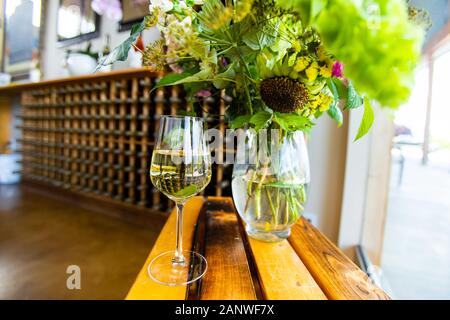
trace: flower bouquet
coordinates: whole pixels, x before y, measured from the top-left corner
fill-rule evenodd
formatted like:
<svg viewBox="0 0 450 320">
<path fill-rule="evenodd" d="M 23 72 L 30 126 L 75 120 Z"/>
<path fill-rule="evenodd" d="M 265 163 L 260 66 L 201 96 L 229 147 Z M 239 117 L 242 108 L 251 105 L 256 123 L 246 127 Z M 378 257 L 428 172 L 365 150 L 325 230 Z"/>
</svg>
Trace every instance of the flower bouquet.
<svg viewBox="0 0 450 320">
<path fill-rule="evenodd" d="M 141 23 L 134 26 L 128 39 L 101 61 L 101 66 L 125 59 L 142 30 L 156 27 L 160 32 L 160 39 L 151 44 L 142 52 L 145 65 L 165 73 L 155 87 L 183 85 L 192 110 L 196 110 L 196 103 L 207 97 L 224 93 L 229 98 L 225 118 L 230 128 L 245 130 L 244 151 L 251 154 L 257 152 L 256 161 L 235 164 L 233 180 L 233 194 L 239 212 L 247 224 L 247 231 L 256 238 L 271 241 L 288 237 L 290 227 L 301 214 L 306 197 L 305 189 L 309 181 L 309 167 L 303 137 L 313 126 L 316 119 L 325 115 L 335 120 L 339 127 L 343 122 L 343 112 L 364 107 L 362 121 L 355 140 L 360 139 L 368 132 L 375 117 L 370 103 L 376 101 L 381 107 L 396 108 L 407 100 L 411 89 L 415 68 L 420 56 L 426 16 L 403 0 L 171 0 L 151 0 L 149 13 Z M 261 143 L 259 132 L 269 130 L 266 136 L 267 143 Z M 242 158 L 238 147 L 237 161 Z"/>
</svg>

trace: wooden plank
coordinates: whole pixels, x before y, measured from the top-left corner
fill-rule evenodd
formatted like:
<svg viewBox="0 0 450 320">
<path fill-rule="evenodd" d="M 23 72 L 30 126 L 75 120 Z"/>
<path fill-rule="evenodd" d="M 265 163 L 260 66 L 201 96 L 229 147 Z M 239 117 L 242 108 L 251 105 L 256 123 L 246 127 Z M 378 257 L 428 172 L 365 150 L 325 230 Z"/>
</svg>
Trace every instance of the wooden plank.
<svg viewBox="0 0 450 320">
<path fill-rule="evenodd" d="M 56 151 L 55 155 L 61 157 L 57 159 L 55 167 L 60 169 L 64 168 L 63 156 L 64 154 L 64 149 L 61 145 L 65 143 L 64 138 L 64 133 L 58 132 L 55 135 L 55 140 L 51 143 L 55 143 Z M 60 118 L 55 121 L 55 128 L 64 128 L 64 108 L 55 108 L 55 115 Z M 60 104 L 64 103 L 65 99 L 64 95 L 59 95 L 54 87 L 55 103 L 60 103 Z M 63 183 L 64 179 L 64 176 L 61 171 L 58 171 L 56 177 L 55 183 Z"/>
<path fill-rule="evenodd" d="M 124 184 L 126 183 L 125 178 L 125 174 L 124 170 L 116 170 L 116 174 L 117 178 L 120 182 L 117 187 L 117 193 L 116 198 L 124 201 L 125 195 L 125 188 Z M 126 104 L 122 102 L 119 106 L 119 113 L 120 117 L 119 124 L 119 130 L 124 133 L 126 129 L 126 122 L 125 117 L 127 112 L 126 108 Z M 127 81 L 123 80 L 118 82 L 119 86 L 119 95 L 120 101 L 125 101 L 127 98 Z M 118 148 L 121 150 L 127 150 L 125 143 L 125 139 L 124 135 L 119 135 L 118 140 Z M 123 153 L 120 153 L 117 158 L 117 163 L 120 167 L 124 167 L 125 161 L 125 157 Z"/>
<path fill-rule="evenodd" d="M 150 103 L 149 105 L 150 97 L 150 90 L 144 86 L 142 90 L 142 94 L 145 101 L 142 106 L 142 115 L 143 117 L 141 131 L 143 134 L 141 151 L 143 156 L 140 157 L 140 167 L 145 170 L 140 174 L 140 199 L 139 206 L 147 206 L 149 201 L 148 198 L 148 187 L 150 183 L 148 177 L 148 169 L 150 165 L 150 151 L 148 147 L 150 127 Z M 153 84 L 152 79 L 149 77 L 144 78 L 144 82 L 150 86 Z"/>
<path fill-rule="evenodd" d="M 107 191 L 108 196 L 113 197 L 115 196 L 115 188 L 114 184 L 115 176 L 114 166 L 115 162 L 115 155 L 111 152 L 107 152 L 107 162 L 109 166 L 107 170 L 107 175 L 110 180 L 107 185 Z M 107 137 L 109 150 L 115 149 L 115 140 L 114 142 L 115 137 L 112 133 L 115 129 L 115 121 L 113 117 L 116 113 L 116 109 L 114 104 L 110 103 L 107 106 L 108 110 L 108 114 L 110 117 L 108 120 L 108 129 L 110 133 Z M 110 101 L 114 101 L 116 98 L 117 90 L 115 81 L 110 81 L 109 93 L 109 97 Z"/>
<path fill-rule="evenodd" d="M 252 252 L 252 257 L 256 264 L 263 294 L 265 299 L 270 300 L 326 300 L 326 296 L 320 288 L 287 240 L 276 243 L 267 243 L 255 240 L 248 237 L 249 244 Z"/>
<path fill-rule="evenodd" d="M 205 248 L 206 218 L 206 211 L 207 213 L 206 205 L 207 201 L 202 207 L 198 216 L 197 223 L 194 234 L 192 246 L 191 250 L 201 254 L 204 256 L 205 252 Z M 196 300 L 200 299 L 201 285 L 202 281 L 195 281 L 187 286 L 186 296 L 186 300 Z"/>
<path fill-rule="evenodd" d="M 176 212 L 173 211 L 161 232 L 146 262 L 140 272 L 135 282 L 127 295 L 127 300 L 157 300 L 161 299 L 184 300 L 186 296 L 186 286 L 182 286 L 172 287 L 159 284 L 151 280 L 147 272 L 147 268 L 152 259 L 163 252 L 174 250 L 175 246 L 175 233 Z M 194 197 L 186 203 L 184 213 L 183 242 L 184 250 L 191 250 L 195 228 L 197 222 L 198 216 L 204 201 L 203 197 Z"/>
<path fill-rule="evenodd" d="M 107 82 L 101 82 L 100 85 L 104 87 L 99 93 L 100 101 L 99 109 L 98 111 L 100 116 L 100 120 L 98 123 L 98 128 L 103 131 L 107 129 L 107 122 L 104 118 L 108 115 L 106 102 L 108 99 Z M 108 140 L 109 143 L 109 138 L 103 134 L 101 134 L 98 139 L 98 145 L 100 149 L 98 153 L 97 158 L 100 163 L 104 163 L 108 158 L 108 153 L 103 150 L 106 146 Z M 100 180 L 98 183 L 98 192 L 103 195 L 106 193 L 106 189 L 104 181 Z M 102 167 L 97 169 L 98 175 L 102 177 L 106 175 L 106 170 Z M 95 134 L 94 137 L 95 140 Z"/>
<path fill-rule="evenodd" d="M 86 116 L 85 126 L 83 128 L 90 134 L 83 134 L 83 138 L 85 142 L 85 146 L 88 146 L 94 149 L 97 145 L 100 146 L 100 143 L 97 144 L 96 137 L 93 130 L 99 129 L 99 125 L 95 118 L 99 113 L 97 107 L 92 107 L 90 108 L 86 105 L 90 98 L 90 101 L 96 101 L 98 93 L 96 91 L 92 91 L 89 95 L 88 91 L 84 93 L 84 104 L 83 108 L 86 110 L 82 113 Z M 97 181 L 93 178 L 96 176 L 102 176 L 99 171 L 94 165 L 96 158 L 97 153 L 92 151 L 87 152 L 84 149 L 82 155 L 85 159 L 89 159 L 89 165 L 85 167 L 85 173 L 88 173 L 90 177 L 84 187 L 89 191 L 100 191 L 101 189 L 99 185 L 101 180 Z M 85 88 L 89 88 L 93 84 L 86 84 Z M 103 135 L 99 137 L 99 139 L 103 137 Z"/>
<path fill-rule="evenodd" d="M 80 114 L 79 110 L 80 96 L 80 86 L 74 86 L 73 88 L 74 92 L 73 97 L 74 107 L 72 107 L 72 115 L 70 127 L 72 129 L 78 130 L 80 127 L 78 118 Z M 80 165 L 73 161 L 71 164 L 71 184 L 72 188 L 76 190 L 80 182 L 78 175 L 77 175 L 80 169 Z M 80 135 L 76 132 L 70 135 L 71 139 L 71 143 L 75 145 L 79 145 Z M 75 148 L 71 150 L 71 159 L 79 159 L 79 150 Z"/>
<path fill-rule="evenodd" d="M 238 219 L 231 198 L 209 198 L 206 204 L 207 211 L 206 218 L 206 242 L 205 254 L 208 264 L 208 270 L 201 283 L 200 300 L 255 300 L 257 296 L 253 282 L 243 241 L 239 228 Z"/>
<path fill-rule="evenodd" d="M 65 131 L 63 136 L 64 144 L 71 144 L 71 136 L 68 130 L 72 127 L 71 118 L 71 107 L 69 107 L 72 102 L 72 93 L 65 93 L 64 95 L 66 107 L 64 107 L 64 127 Z M 66 189 L 70 188 L 71 183 L 69 174 L 65 174 L 63 179 L 64 187 Z M 71 159 L 71 150 L 67 148 L 64 148 L 63 154 L 67 159 Z M 66 172 L 70 172 L 70 163 L 64 161 L 63 168 Z M 69 89 L 69 87 L 66 88 Z"/>
<path fill-rule="evenodd" d="M 132 169 L 128 174 L 128 181 L 136 186 L 137 179 L 135 166 L 138 164 L 136 152 L 136 136 L 131 136 L 129 144 L 129 149 L 131 153 L 131 156 L 129 156 L 129 165 Z M 135 133 L 138 129 L 137 120 L 138 113 L 136 101 L 131 104 L 130 114 L 132 117 L 130 124 L 130 131 Z M 138 100 L 139 90 L 139 84 L 138 79 L 133 79 L 131 82 L 131 97 L 132 101 Z M 136 198 L 137 188 L 134 186 L 128 189 L 128 202 L 135 203 Z"/>
<path fill-rule="evenodd" d="M 79 76 L 74 76 L 31 83 L 14 83 L 6 86 L 0 87 L 0 94 L 14 94 L 23 90 L 35 90 L 52 86 L 71 85 L 78 83 L 95 82 L 99 83 L 102 81 L 107 81 L 117 79 L 121 80 L 145 76 L 156 77 L 161 76 L 161 73 L 153 72 L 147 67 L 141 68 L 130 68 L 112 71 L 105 73 L 96 73 Z"/>
<path fill-rule="evenodd" d="M 5 148 L 8 142 L 10 142 L 10 132 L 12 117 L 12 107 L 10 99 L 6 97 L 0 97 L 0 153 L 2 152 L 3 148 Z"/>
<path fill-rule="evenodd" d="M 346 256 L 327 238 L 303 218 L 293 226 L 289 241 L 292 246 L 318 284 L 329 299 L 338 300 L 383 299 L 390 299 L 386 293 L 371 282 L 367 275 L 360 269 Z"/>
<path fill-rule="evenodd" d="M 222 182 L 224 181 L 224 167 L 223 163 L 224 153 L 224 141 L 222 140 L 219 148 L 215 151 L 218 162 L 216 166 L 216 196 L 222 196 L 223 192 Z M 220 107 L 219 108 L 219 114 L 221 115 L 219 122 L 219 126 L 218 128 L 222 135 L 222 137 L 226 137 L 226 127 L 225 118 L 222 116 L 225 115 L 226 105 L 226 95 L 225 90 L 221 90 L 221 98 L 219 102 Z"/>
</svg>

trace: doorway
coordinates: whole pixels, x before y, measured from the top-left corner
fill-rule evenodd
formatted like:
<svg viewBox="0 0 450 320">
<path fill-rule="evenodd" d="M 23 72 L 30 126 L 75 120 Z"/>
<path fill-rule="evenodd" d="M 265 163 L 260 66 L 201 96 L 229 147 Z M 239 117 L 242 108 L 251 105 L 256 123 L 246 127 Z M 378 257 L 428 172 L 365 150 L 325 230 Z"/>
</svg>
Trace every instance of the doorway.
<svg viewBox="0 0 450 320">
<path fill-rule="evenodd" d="M 396 299 L 450 299 L 450 127 L 449 123 L 450 115 L 450 50 L 446 49 L 433 55 L 417 74 L 416 85 L 409 103 L 400 109 L 395 118 L 395 135 L 392 146 L 391 171 L 384 240 L 381 256 L 382 282 L 385 289 Z"/>
</svg>

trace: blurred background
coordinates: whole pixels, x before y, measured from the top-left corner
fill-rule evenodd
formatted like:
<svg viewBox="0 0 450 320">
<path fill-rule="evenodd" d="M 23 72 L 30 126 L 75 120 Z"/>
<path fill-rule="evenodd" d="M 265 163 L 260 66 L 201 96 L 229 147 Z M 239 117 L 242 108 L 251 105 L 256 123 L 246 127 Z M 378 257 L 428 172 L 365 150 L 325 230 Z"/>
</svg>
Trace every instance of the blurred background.
<svg viewBox="0 0 450 320">
<path fill-rule="evenodd" d="M 355 261 L 395 299 L 450 299 L 450 124 L 450 89 L 450 3 L 446 0 L 412 0 L 413 4 L 428 10 L 433 22 L 423 49 L 423 59 L 417 71 L 415 86 L 410 101 L 395 112 L 377 110 L 375 124 L 370 134 L 358 142 L 353 142 L 362 114 L 357 112 L 345 116 L 345 125 L 338 129 L 333 121 L 324 117 L 313 130 L 309 143 L 312 177 L 309 200 L 305 216 Z M 63 203 L 45 203 L 37 197 L 28 207 L 20 200 L 27 195 L 17 184 L 20 179 L 17 169 L 19 131 L 15 115 L 20 113 L 21 104 L 19 98 L 7 99 L 1 92 L 0 97 L 0 298 L 102 298 L 118 298 L 125 293 L 141 266 L 163 222 L 158 220 L 151 230 L 98 215 L 92 212 L 71 209 L 59 216 L 51 213 L 65 207 Z M 148 12 L 147 0 L 98 1 L 82 0 L 0 0 L 0 86 L 21 82 L 34 82 L 91 74 L 98 59 L 128 37 L 131 26 Z M 65 277 L 64 270 L 56 274 L 55 278 L 45 285 L 28 280 L 16 281 L 24 273 L 36 272 L 42 278 L 53 278 L 48 265 L 64 265 L 76 256 L 97 280 L 86 285 L 99 290 L 80 296 L 61 288 L 55 291 L 56 283 Z M 117 63 L 101 72 L 140 67 L 142 58 L 137 50 L 132 50 L 127 61 Z M 147 30 L 142 34 L 137 44 L 144 47 L 159 37 L 157 30 Z M 94 262 L 87 257 L 97 253 L 103 263 Z M 24 234 L 34 235 L 35 242 L 23 238 Z M 110 265 L 122 260 L 112 270 Z M 379 70 L 388 76 L 390 70 Z M 63 235 L 54 230 L 66 230 Z M 41 245 L 51 242 L 54 246 Z"/>
</svg>

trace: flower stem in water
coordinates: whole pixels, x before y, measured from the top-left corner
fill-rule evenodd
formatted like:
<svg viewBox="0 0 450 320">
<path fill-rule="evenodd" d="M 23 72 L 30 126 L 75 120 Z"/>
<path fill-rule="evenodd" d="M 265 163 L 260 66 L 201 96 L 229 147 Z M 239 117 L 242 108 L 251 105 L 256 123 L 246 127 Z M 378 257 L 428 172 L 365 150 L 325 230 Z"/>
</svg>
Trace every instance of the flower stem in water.
<svg viewBox="0 0 450 320">
<path fill-rule="evenodd" d="M 289 200 L 287 192 L 284 192 L 286 205 L 285 206 L 285 213 L 286 211 L 285 218 L 285 224 L 288 224 L 289 220 L 289 214 L 290 216 L 289 207 L 290 207 L 289 204 Z"/>
<path fill-rule="evenodd" d="M 266 186 L 265 189 L 266 193 L 270 208 L 271 208 L 272 215 L 272 219 L 274 224 L 277 225 L 277 212 L 275 208 L 271 197 L 270 192 Z"/>
<path fill-rule="evenodd" d="M 254 210 L 255 216 L 258 221 L 261 217 L 261 189 L 259 185 L 257 185 L 254 190 L 253 192 Z"/>
</svg>

